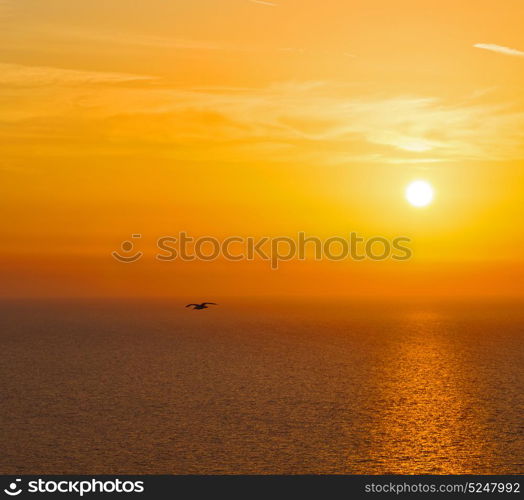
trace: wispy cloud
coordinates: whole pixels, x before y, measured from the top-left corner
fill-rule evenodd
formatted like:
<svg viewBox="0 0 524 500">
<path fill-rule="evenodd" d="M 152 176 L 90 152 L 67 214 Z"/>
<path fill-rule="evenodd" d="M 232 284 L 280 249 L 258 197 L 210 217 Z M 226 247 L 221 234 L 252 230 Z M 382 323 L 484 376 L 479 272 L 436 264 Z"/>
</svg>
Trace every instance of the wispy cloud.
<svg viewBox="0 0 524 500">
<path fill-rule="evenodd" d="M 331 82 L 288 82 L 261 88 L 171 88 L 146 82 L 116 87 L 113 82 L 133 81 L 134 75 L 81 72 L 51 68 L 27 69 L 16 68 L 6 72 L 3 64 L 0 73 L 14 82 L 23 82 L 26 77 L 33 86 L 16 85 L 5 102 L 2 118 L 6 143 L 12 143 L 14 158 L 27 150 L 15 149 L 19 141 L 33 138 L 39 142 L 39 153 L 43 153 L 44 144 L 53 152 L 59 138 L 62 153 L 67 142 L 75 155 L 89 147 L 113 154 L 133 148 L 184 160 L 206 160 L 210 157 L 239 162 L 252 161 L 254 155 L 269 161 L 311 162 L 324 165 L 357 162 L 405 163 L 407 159 L 416 163 L 463 160 L 511 160 L 524 158 L 524 109 L 514 104 L 481 104 L 468 97 L 455 102 L 447 102 L 435 98 L 414 96 L 390 96 L 363 94 L 353 87 Z M 35 82 L 62 82 L 57 84 L 35 86 Z M 95 90 L 90 82 L 101 82 Z"/>
<path fill-rule="evenodd" d="M 73 28 L 66 26 L 55 26 L 41 23 L 31 27 L 30 32 L 20 31 L 16 32 L 16 36 L 3 40 L 4 44 L 2 48 L 31 49 L 47 43 L 80 47 L 88 47 L 96 53 L 101 50 L 105 52 L 109 50 L 115 51 L 143 49 L 148 49 L 213 52 L 246 52 L 263 49 L 267 51 L 266 46 L 254 47 L 249 47 L 243 44 L 231 42 L 213 40 L 155 36 L 156 35 L 146 35 L 135 32 L 117 31 L 112 32 L 99 29 L 89 29 Z M 13 32 L 14 28 L 9 31 Z"/>
<path fill-rule="evenodd" d="M 94 42 L 151 48 L 156 48 L 209 51 L 230 50 L 240 50 L 237 45 L 231 44 L 220 43 L 208 40 L 199 40 L 146 36 L 135 34 L 130 34 L 99 32 L 84 32 L 77 30 L 63 31 L 61 33 L 64 37 L 76 39 L 93 40 Z"/>
<path fill-rule="evenodd" d="M 273 2 L 262 0 L 248 0 L 252 3 L 254 3 L 267 6 L 277 6 L 278 4 Z"/>
<path fill-rule="evenodd" d="M 507 47 L 494 44 L 475 44 L 474 47 L 506 55 L 521 57 L 524 57 L 524 51 L 519 50 L 514 48 Z"/>
<path fill-rule="evenodd" d="M 154 79 L 149 76 L 120 73 L 75 70 L 44 66 L 31 66 L 15 64 L 8 64 L 0 63 L 0 85 L 7 85 L 17 87 L 29 87 L 49 85 L 73 85 L 95 83 L 118 83 L 149 80 Z"/>
</svg>

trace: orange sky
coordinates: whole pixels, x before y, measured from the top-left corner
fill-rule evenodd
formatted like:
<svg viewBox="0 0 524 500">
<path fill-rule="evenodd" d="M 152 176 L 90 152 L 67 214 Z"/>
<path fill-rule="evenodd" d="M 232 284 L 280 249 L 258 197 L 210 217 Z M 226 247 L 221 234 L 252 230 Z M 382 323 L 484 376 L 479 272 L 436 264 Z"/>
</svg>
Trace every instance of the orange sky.
<svg viewBox="0 0 524 500">
<path fill-rule="evenodd" d="M 524 262 L 522 220 L 524 213 L 524 41 L 522 0 L 485 1 L 365 0 L 277 0 L 265 3 L 248 0 L 137 1 L 1 0 L 0 4 L 1 194 L 0 296 L 183 296 L 211 298 L 237 294 L 243 290 L 252 295 L 393 296 L 524 296 Z M 158 237 L 181 231 L 197 235 L 295 235 L 299 230 L 318 237 L 343 236 L 354 230 L 366 237 L 405 235 L 413 239 L 414 258 L 408 262 L 292 262 L 272 272 L 266 263 L 157 263 L 149 253 L 137 264 L 123 265 L 111 259 L 111 252 L 133 233 L 143 233 L 142 250 L 147 251 Z M 425 209 L 413 209 L 404 199 L 405 184 L 419 177 L 431 182 L 437 195 L 433 204 Z"/>
</svg>

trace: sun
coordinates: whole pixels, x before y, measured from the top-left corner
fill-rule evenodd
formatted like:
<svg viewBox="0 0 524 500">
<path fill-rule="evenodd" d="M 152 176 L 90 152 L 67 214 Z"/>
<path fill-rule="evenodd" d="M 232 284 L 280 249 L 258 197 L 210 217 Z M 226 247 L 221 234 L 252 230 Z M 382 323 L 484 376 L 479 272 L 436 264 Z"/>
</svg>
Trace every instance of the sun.
<svg viewBox="0 0 524 500">
<path fill-rule="evenodd" d="M 405 194 L 408 202 L 412 205 L 416 207 L 424 207 L 428 205 L 432 202 L 434 195 L 434 191 L 432 187 L 428 182 L 422 180 L 418 180 L 412 182 L 407 186 Z"/>
</svg>

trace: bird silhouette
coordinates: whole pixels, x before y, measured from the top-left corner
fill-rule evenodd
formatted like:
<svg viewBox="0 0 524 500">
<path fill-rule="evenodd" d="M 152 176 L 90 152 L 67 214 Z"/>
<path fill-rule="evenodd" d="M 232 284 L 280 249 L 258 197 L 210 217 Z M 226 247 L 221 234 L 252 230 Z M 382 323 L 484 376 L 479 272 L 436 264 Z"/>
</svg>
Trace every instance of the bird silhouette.
<svg viewBox="0 0 524 500">
<path fill-rule="evenodd" d="M 210 302 L 204 302 L 200 304 L 189 304 L 185 306 L 186 308 L 191 307 L 194 309 L 192 310 L 200 310 L 208 308 L 208 305 L 218 305 L 218 304 Z"/>
</svg>

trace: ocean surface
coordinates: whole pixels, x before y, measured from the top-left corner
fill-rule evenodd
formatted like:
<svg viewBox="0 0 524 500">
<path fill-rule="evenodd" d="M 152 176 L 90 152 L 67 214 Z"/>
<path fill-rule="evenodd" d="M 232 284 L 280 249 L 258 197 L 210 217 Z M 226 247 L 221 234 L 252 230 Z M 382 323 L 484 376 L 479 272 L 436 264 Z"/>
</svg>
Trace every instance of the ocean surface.
<svg viewBox="0 0 524 500">
<path fill-rule="evenodd" d="M 524 309 L 521 304 L 461 303 L 311 303 L 297 301 L 253 303 L 232 300 L 212 309 L 197 312 L 183 308 L 184 302 L 6 301 L 1 302 L 0 417 L 0 474 L 84 473 L 89 474 L 157 473 L 166 474 L 211 473 L 334 473 L 338 474 L 429 473 L 524 473 Z"/>
</svg>

